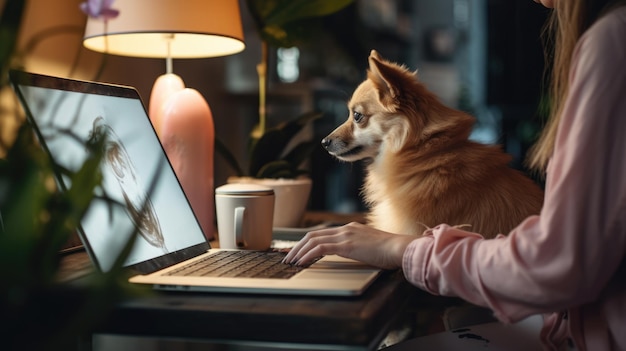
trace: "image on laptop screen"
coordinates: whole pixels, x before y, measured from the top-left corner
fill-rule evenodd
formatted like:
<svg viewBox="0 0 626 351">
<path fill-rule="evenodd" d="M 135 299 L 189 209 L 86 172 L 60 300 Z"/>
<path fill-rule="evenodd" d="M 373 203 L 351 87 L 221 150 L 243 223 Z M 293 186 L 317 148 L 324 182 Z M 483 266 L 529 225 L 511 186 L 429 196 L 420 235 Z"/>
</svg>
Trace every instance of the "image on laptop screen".
<svg viewBox="0 0 626 351">
<path fill-rule="evenodd" d="M 55 163 L 72 171 L 78 170 L 88 155 L 87 144 L 106 136 L 102 166 L 103 182 L 82 223 L 82 231 L 88 240 L 88 249 L 102 271 L 108 271 L 116 258 L 136 226 L 139 230 L 136 243 L 126 262 L 127 266 L 151 260 L 196 245 L 207 242 L 170 165 L 167 160 L 139 97 L 116 96 L 107 92 L 81 92 L 63 87 L 32 86 L 28 84 L 17 84 L 17 89 L 27 108 L 27 113 L 33 120 L 39 137 L 49 150 Z M 117 204 L 113 206 L 105 198 L 111 199 Z"/>
</svg>

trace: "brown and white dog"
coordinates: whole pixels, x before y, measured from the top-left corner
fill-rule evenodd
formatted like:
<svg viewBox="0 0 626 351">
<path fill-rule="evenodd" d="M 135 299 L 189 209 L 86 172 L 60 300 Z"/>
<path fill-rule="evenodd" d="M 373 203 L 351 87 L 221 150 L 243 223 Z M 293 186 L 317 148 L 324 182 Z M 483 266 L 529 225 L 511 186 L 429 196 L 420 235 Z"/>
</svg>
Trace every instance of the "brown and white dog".
<svg viewBox="0 0 626 351">
<path fill-rule="evenodd" d="M 539 213 L 543 199 L 543 192 L 533 181 L 522 173 L 508 166 L 511 157 L 496 146 L 482 144 L 468 140 L 475 120 L 472 116 L 446 106 L 418 80 L 416 74 L 399 65 L 382 59 L 373 49 L 369 57 L 368 78 L 358 86 L 348 104 L 349 114 L 348 120 L 321 141 L 330 154 L 341 160 L 349 162 L 368 159 L 366 167 L 367 174 L 362 190 L 365 201 L 371 207 L 367 217 L 369 224 L 378 229 L 394 233 L 409 234 L 421 234 L 425 229 L 443 223 L 454 225 L 470 225 L 470 230 L 491 238 L 499 233 L 506 234 L 528 216 Z"/>
</svg>

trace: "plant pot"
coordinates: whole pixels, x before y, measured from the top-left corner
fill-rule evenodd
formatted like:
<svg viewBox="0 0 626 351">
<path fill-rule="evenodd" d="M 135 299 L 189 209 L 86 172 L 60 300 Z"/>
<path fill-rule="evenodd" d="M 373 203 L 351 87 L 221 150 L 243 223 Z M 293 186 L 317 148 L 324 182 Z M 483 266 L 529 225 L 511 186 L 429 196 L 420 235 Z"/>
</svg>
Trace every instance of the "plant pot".
<svg viewBox="0 0 626 351">
<path fill-rule="evenodd" d="M 295 179 L 279 179 L 243 177 L 228 177 L 227 183 L 252 183 L 266 186 L 272 188 L 275 194 L 275 204 L 273 222 L 273 227 L 295 228 L 300 227 L 307 207 L 312 185 L 311 179 L 307 177 L 303 177 Z"/>
</svg>

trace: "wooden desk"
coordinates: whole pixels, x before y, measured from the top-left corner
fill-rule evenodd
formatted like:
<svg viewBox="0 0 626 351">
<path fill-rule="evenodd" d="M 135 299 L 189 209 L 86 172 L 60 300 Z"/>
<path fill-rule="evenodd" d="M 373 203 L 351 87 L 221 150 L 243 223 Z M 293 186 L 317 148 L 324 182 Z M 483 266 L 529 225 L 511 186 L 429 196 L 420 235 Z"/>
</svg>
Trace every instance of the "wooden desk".
<svg viewBox="0 0 626 351">
<path fill-rule="evenodd" d="M 267 346 L 273 349 L 288 348 L 331 350 L 375 350 L 388 333 L 399 323 L 409 318 L 414 318 L 409 307 L 419 290 L 406 282 L 400 271 L 386 272 L 360 297 L 315 297 L 221 293 L 156 292 L 153 295 L 129 300 L 117 306 L 108 320 L 97 329 L 95 333 L 104 334 L 190 340 L 218 344 Z M 68 258 L 72 264 L 84 270 L 85 266 L 81 261 L 87 259 L 85 253 L 74 253 Z M 87 339 L 83 346 L 90 347 L 91 341 Z"/>
</svg>

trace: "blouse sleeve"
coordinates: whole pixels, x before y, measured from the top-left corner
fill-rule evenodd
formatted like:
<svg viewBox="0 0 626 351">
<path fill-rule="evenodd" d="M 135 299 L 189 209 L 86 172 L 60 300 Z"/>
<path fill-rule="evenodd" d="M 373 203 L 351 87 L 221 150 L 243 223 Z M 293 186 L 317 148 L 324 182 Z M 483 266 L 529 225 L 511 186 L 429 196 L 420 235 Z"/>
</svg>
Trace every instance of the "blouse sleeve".
<svg viewBox="0 0 626 351">
<path fill-rule="evenodd" d="M 539 216 L 529 217 L 505 237 L 488 240 L 474 234 L 444 224 L 428 230 L 423 237 L 415 240 L 407 247 L 403 257 L 403 268 L 408 281 L 434 294 L 460 297 L 473 303 L 491 308 L 499 319 L 506 322 L 514 322 L 533 314 L 555 311 L 596 299 L 618 268 L 626 253 L 626 68 L 626 10 L 601 19 L 581 38 L 573 57 L 569 91 L 557 136 L 554 153 L 548 168 L 544 206 Z"/>
</svg>

